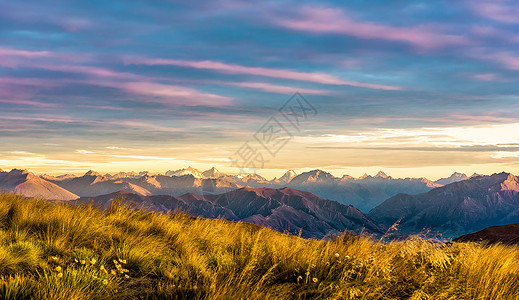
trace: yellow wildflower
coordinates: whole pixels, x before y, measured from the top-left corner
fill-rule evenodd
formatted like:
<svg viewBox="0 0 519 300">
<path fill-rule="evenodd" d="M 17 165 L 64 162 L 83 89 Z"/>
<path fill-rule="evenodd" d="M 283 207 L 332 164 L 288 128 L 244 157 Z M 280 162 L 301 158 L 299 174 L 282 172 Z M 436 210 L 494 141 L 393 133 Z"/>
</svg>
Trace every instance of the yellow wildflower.
<svg viewBox="0 0 519 300">
<path fill-rule="evenodd" d="M 59 278 L 62 278 L 63 274 L 63 272 L 62 274 L 61 272 L 57 274 L 58 279 Z"/>
<path fill-rule="evenodd" d="M 82 264 L 85 264 L 87 262 L 84 260 L 80 260 L 81 265 Z"/>
<path fill-rule="evenodd" d="M 312 280 L 315 284 L 316 283 L 318 282 L 318 279 L 314 277 Z"/>
<path fill-rule="evenodd" d="M 62 270 L 61 266 L 58 266 L 54 269 L 58 272 L 60 272 Z"/>
</svg>

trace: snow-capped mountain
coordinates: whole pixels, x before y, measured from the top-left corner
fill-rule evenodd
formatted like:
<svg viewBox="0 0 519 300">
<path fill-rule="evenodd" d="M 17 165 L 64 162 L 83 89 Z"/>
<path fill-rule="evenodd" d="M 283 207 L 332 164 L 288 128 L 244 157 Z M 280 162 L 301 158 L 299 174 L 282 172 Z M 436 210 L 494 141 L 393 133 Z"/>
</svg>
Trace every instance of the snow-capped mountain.
<svg viewBox="0 0 519 300">
<path fill-rule="evenodd" d="M 189 166 L 188 168 L 181 169 L 173 171 L 168 171 L 164 174 L 167 176 L 171 176 L 170 177 L 174 176 L 178 176 L 191 175 L 196 178 L 204 178 L 204 175 L 198 170 Z"/>
<path fill-rule="evenodd" d="M 456 172 L 454 172 L 451 176 L 447 178 L 443 178 L 436 181 L 435 182 L 442 185 L 446 185 L 452 183 L 462 181 L 470 178 L 465 174 Z"/>
<path fill-rule="evenodd" d="M 287 172 L 278 179 L 280 183 L 289 183 L 293 178 L 297 176 L 296 172 L 292 170 L 288 170 Z"/>
</svg>

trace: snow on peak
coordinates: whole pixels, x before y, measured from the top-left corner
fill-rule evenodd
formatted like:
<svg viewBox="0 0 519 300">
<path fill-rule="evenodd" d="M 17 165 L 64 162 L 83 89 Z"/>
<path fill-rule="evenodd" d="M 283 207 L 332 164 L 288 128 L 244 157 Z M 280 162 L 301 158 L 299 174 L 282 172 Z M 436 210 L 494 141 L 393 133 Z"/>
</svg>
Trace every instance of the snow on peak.
<svg viewBox="0 0 519 300">
<path fill-rule="evenodd" d="M 296 172 L 290 169 L 282 176 L 278 179 L 282 182 L 286 182 L 286 183 L 290 182 L 293 178 L 297 176 Z"/>
<path fill-rule="evenodd" d="M 196 178 L 202 178 L 204 177 L 202 173 L 198 170 L 194 168 L 190 167 L 173 171 L 168 171 L 164 174 L 167 176 L 171 176 L 170 177 L 174 176 L 178 176 L 191 175 Z"/>
</svg>

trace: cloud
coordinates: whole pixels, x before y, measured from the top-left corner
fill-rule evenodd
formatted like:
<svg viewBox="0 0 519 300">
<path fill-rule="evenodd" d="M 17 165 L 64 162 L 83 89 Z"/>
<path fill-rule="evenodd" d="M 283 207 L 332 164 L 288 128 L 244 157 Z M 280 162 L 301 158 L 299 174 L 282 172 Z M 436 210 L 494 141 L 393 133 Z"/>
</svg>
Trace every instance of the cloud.
<svg viewBox="0 0 519 300">
<path fill-rule="evenodd" d="M 504 23 L 519 24 L 519 8 L 516 1 L 477 1 L 471 1 L 469 7 L 477 14 L 485 18 Z"/>
<path fill-rule="evenodd" d="M 508 52 L 492 52 L 494 53 L 477 54 L 471 55 L 474 57 L 480 59 L 493 61 L 498 63 L 505 68 L 512 70 L 519 70 L 519 57 L 512 54 Z"/>
<path fill-rule="evenodd" d="M 323 95 L 330 94 L 330 91 L 311 89 L 300 88 L 288 86 L 283 86 L 260 82 L 225 82 L 213 82 L 216 84 L 228 85 L 232 86 L 249 88 L 254 89 L 260 90 L 273 93 L 284 94 L 288 94 L 290 95 L 296 93 L 294 92 L 299 92 L 305 94 L 312 94 Z"/>
<path fill-rule="evenodd" d="M 473 74 L 471 77 L 474 79 L 481 81 L 485 81 L 492 82 L 501 81 L 505 80 L 501 77 L 501 75 L 494 73 L 483 73 L 479 74 Z"/>
<path fill-rule="evenodd" d="M 22 50 L 6 48 L 1 47 L 0 50 L 0 56 L 2 56 L 7 57 L 5 56 L 14 57 L 22 57 L 26 58 L 43 57 L 47 57 L 51 56 L 51 52 L 47 51 L 38 51 Z"/>
<path fill-rule="evenodd" d="M 66 62 L 70 54 L 64 56 L 64 60 L 60 59 L 60 54 L 46 51 L 32 51 L 4 48 L 0 48 L 0 55 L 18 58 L 31 58 L 52 57 L 54 61 L 35 61 L 19 60 L 14 63 L 10 62 L 4 65 L 10 67 L 14 66 L 30 69 L 39 69 L 58 72 L 80 74 L 87 78 L 72 79 L 66 78 L 58 80 L 54 79 L 20 78 L 0 78 L 0 85 L 19 85 L 44 88 L 48 88 L 75 82 L 99 86 L 109 87 L 123 90 L 128 93 L 149 96 L 153 98 L 146 98 L 146 102 L 158 102 L 163 104 L 193 106 L 200 105 L 217 106 L 231 104 L 232 98 L 211 93 L 207 93 L 191 88 L 155 82 L 157 78 L 150 77 L 132 73 L 115 71 L 105 67 L 82 65 L 73 65 Z M 36 106 L 44 106 L 44 104 L 36 101 L 8 99 L 20 95 L 18 90 L 2 96 L 7 99 L 2 102 L 17 104 L 26 104 Z M 5 94 L 7 89 L 3 89 L 0 94 Z M 4 60 L 0 60 L 1 67 Z"/>
<path fill-rule="evenodd" d="M 87 150 L 79 149 L 75 151 L 75 153 L 82 154 L 91 154 L 95 153 L 95 152 Z"/>
<path fill-rule="evenodd" d="M 17 105 L 26 106 L 45 107 L 54 107 L 57 105 L 52 103 L 47 103 L 36 101 L 27 100 L 19 99 L 0 99 L 0 103 L 12 104 Z"/>
<path fill-rule="evenodd" d="M 223 73 L 255 75 L 260 76 L 312 82 L 316 83 L 334 85 L 346 85 L 371 89 L 392 90 L 399 90 L 402 88 L 395 86 L 358 82 L 352 81 L 346 81 L 329 74 L 312 72 L 302 72 L 280 69 L 257 67 L 250 67 L 234 64 L 229 64 L 207 60 L 203 61 L 193 61 L 166 59 L 127 59 L 126 64 L 157 65 L 166 65 L 211 70 Z"/>
<path fill-rule="evenodd" d="M 162 103 L 166 103 L 189 106 L 202 105 L 211 106 L 228 105 L 232 102 L 232 98 L 209 93 L 203 93 L 191 88 L 156 83 L 146 82 L 125 82 L 120 87 L 117 83 L 113 86 L 119 87 L 131 92 L 144 95 L 161 97 L 163 99 Z"/>
<path fill-rule="evenodd" d="M 467 38 L 459 35 L 449 34 L 438 32 L 433 26 L 427 26 L 397 27 L 389 25 L 384 25 L 371 22 L 359 21 L 355 20 L 347 15 L 343 10 L 334 8 L 314 7 L 310 7 L 306 6 L 299 9 L 297 18 L 278 18 L 274 20 L 275 24 L 294 30 L 314 33 L 337 34 L 342 34 L 363 39 L 379 39 L 400 42 L 404 42 L 423 49 L 430 49 L 451 46 L 467 45 L 472 43 Z"/>
</svg>

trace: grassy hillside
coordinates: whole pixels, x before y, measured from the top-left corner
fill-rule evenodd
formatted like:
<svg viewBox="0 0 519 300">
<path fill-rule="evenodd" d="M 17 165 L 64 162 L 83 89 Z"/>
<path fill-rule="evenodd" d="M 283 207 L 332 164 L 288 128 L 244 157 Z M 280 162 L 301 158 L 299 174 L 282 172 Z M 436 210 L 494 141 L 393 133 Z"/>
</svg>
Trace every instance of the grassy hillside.
<svg viewBox="0 0 519 300">
<path fill-rule="evenodd" d="M 475 244 L 457 243 L 441 246 L 416 237 L 402 242 L 379 243 L 366 237 L 353 237 L 345 235 L 332 241 L 306 240 L 250 224 L 194 218 L 179 214 L 170 216 L 134 211 L 115 206 L 105 213 L 93 208 L 51 204 L 42 200 L 27 200 L 14 195 L 0 194 L 0 299 L 100 299 L 105 298 L 136 299 L 180 299 L 184 298 L 229 299 L 304 299 L 322 298 L 343 299 L 519 299 L 519 248 L 497 245 L 486 248 Z"/>
</svg>

